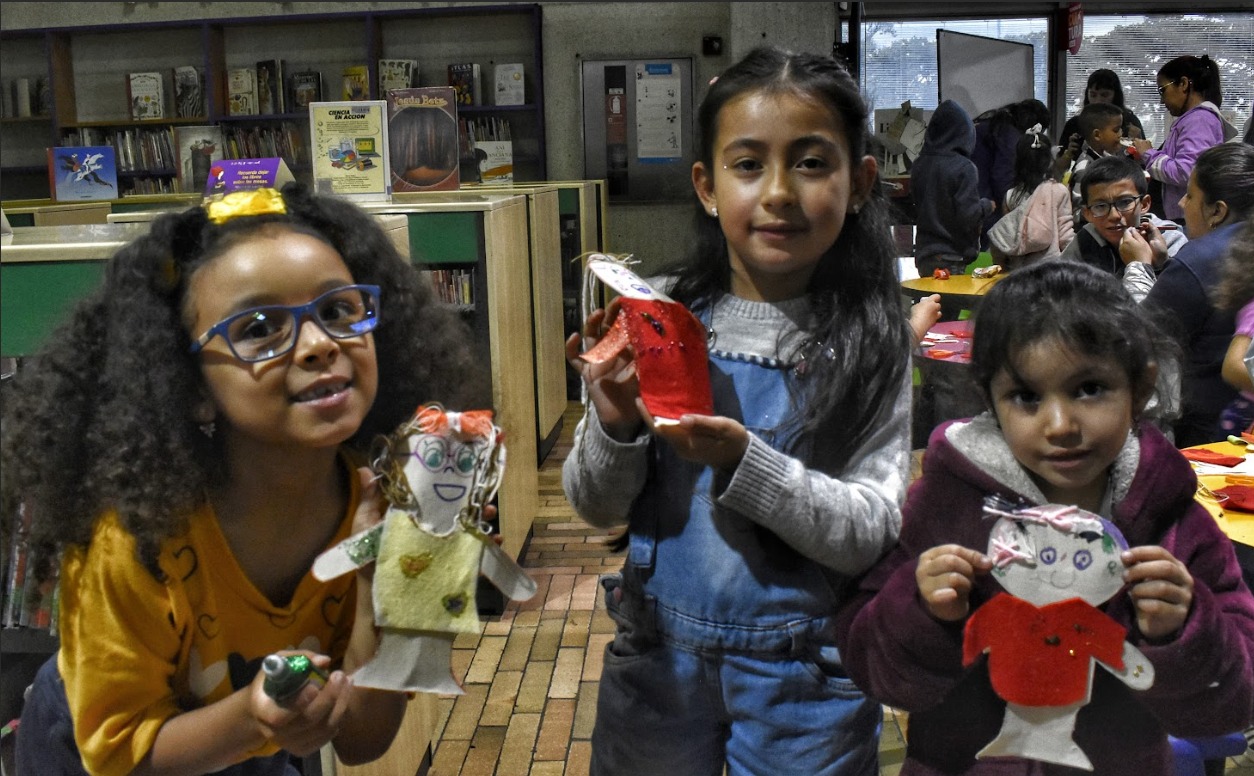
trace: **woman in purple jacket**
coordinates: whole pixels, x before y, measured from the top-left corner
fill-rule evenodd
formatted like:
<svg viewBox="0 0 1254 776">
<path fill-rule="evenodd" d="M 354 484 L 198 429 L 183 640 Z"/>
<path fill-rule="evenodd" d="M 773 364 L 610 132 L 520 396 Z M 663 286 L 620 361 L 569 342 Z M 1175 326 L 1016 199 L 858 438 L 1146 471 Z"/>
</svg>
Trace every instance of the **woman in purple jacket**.
<svg viewBox="0 0 1254 776">
<path fill-rule="evenodd" d="M 1202 57 L 1183 56 L 1170 60 L 1157 73 L 1157 87 L 1162 103 L 1175 119 L 1161 148 L 1155 150 L 1149 140 L 1134 140 L 1133 144 L 1150 177 L 1164 184 L 1162 200 L 1166 219 L 1180 221 L 1185 214 L 1178 201 L 1184 196 L 1195 161 L 1204 150 L 1237 136 L 1237 130 L 1221 116 L 1222 93 L 1218 65 L 1207 56 Z"/>
<path fill-rule="evenodd" d="M 1230 542 L 1195 498 L 1196 480 L 1189 463 L 1153 425 L 1137 420 L 1154 387 L 1157 364 L 1172 356 L 1152 321 L 1110 274 L 1070 260 L 1036 263 L 1011 274 L 986 295 L 976 318 L 971 368 L 991 410 L 971 420 L 950 422 L 934 430 L 923 464 L 923 475 L 908 492 L 898 546 L 861 579 L 858 596 L 841 612 L 839 646 L 850 677 L 873 698 L 910 713 L 904 776 L 1076 773 L 1072 768 L 1021 757 L 976 757 L 999 734 L 1008 705 L 995 691 L 985 658 L 963 667 L 964 627 L 972 614 L 1002 591 L 986 550 L 993 522 L 982 517 L 985 496 L 998 496 L 1014 503 L 1076 505 L 1114 523 L 1131 547 L 1120 555 L 1124 587 L 1100 608 L 1153 665 L 1155 677 L 1149 689 L 1133 689 L 1107 670 L 1095 670 L 1090 699 L 1077 715 L 1072 741 L 1091 758 L 1093 772 L 1107 776 L 1169 776 L 1173 771 L 1168 734 L 1185 737 L 1218 735 L 1246 728 L 1254 714 L 1254 598 L 1244 583 Z M 1066 640 L 1043 630 L 1043 643 L 1024 644 L 1026 654 Z"/>
</svg>

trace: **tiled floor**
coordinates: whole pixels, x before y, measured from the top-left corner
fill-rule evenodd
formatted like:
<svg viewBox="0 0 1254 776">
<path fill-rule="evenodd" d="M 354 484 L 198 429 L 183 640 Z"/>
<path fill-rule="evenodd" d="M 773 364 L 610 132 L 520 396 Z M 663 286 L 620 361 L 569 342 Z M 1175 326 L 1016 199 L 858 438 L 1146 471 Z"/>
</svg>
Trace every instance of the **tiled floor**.
<svg viewBox="0 0 1254 776">
<path fill-rule="evenodd" d="M 440 723 L 430 776 L 586 776 L 589 767 L 590 745 L 603 650 L 614 629 L 602 602 L 597 577 L 621 566 L 621 556 L 609 553 L 604 544 L 610 532 L 589 527 L 577 518 L 561 492 L 560 471 L 581 409 L 572 402 L 564 419 L 563 434 L 540 471 L 540 510 L 523 563 L 540 586 L 538 594 L 528 602 L 508 605 L 501 616 L 487 618 L 481 636 L 461 637 L 454 643 L 454 673 L 462 679 L 466 695 L 440 698 Z M 886 709 L 881 746 L 881 776 L 897 776 L 904 751 L 905 716 Z M 1254 767 L 1229 767 L 1227 775 L 1254 776 Z"/>
</svg>

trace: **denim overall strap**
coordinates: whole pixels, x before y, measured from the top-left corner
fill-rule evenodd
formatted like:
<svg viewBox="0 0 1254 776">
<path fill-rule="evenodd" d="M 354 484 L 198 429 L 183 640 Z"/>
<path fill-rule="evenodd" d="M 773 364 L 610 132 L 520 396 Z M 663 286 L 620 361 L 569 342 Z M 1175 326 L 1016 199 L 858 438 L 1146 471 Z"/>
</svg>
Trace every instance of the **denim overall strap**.
<svg viewBox="0 0 1254 776">
<path fill-rule="evenodd" d="M 689 648 L 739 651 L 752 654 L 799 654 L 810 644 L 831 643 L 831 617 L 839 601 L 840 583 L 838 576 L 801 555 L 768 530 L 748 517 L 716 503 L 717 494 L 726 488 L 728 475 L 679 458 L 667 444 L 654 444 L 649 486 L 633 507 L 630 525 L 630 550 L 624 566 L 622 600 L 617 612 L 631 621 L 643 633 Z M 716 414 L 740 420 L 753 435 L 780 451 L 786 450 L 791 439 L 786 426 L 792 410 L 788 388 L 791 366 L 761 356 L 712 350 L 709 358 Z"/>
</svg>

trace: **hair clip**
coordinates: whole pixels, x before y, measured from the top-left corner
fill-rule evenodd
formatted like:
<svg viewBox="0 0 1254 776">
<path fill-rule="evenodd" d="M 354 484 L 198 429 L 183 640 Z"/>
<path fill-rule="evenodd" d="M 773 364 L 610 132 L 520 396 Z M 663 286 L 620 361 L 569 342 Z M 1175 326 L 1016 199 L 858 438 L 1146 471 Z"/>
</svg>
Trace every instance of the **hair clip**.
<svg viewBox="0 0 1254 776">
<path fill-rule="evenodd" d="M 205 207 L 209 218 L 214 223 L 220 225 L 236 217 L 272 214 L 286 214 L 287 210 L 281 192 L 272 188 L 261 188 L 253 190 L 230 192 L 220 199 L 209 202 Z"/>
<path fill-rule="evenodd" d="M 1043 131 L 1042 125 L 1038 123 L 1030 127 L 1025 132 L 1025 134 L 1030 134 L 1034 136 L 1031 148 L 1036 149 L 1042 146 L 1041 138 Z"/>
</svg>

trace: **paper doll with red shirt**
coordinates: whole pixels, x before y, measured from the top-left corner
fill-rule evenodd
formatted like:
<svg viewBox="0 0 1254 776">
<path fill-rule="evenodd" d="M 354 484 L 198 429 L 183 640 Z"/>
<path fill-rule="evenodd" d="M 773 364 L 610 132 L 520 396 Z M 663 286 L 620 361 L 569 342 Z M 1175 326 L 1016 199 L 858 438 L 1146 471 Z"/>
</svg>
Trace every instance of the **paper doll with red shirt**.
<svg viewBox="0 0 1254 776">
<path fill-rule="evenodd" d="M 1153 685 L 1153 664 L 1126 639 L 1126 629 L 1097 608 L 1123 587 L 1121 554 L 1128 544 L 1116 526 L 1096 515 L 1073 506 L 1048 505 L 1016 509 L 991 497 L 985 507 L 985 513 L 998 518 L 992 529 L 988 551 L 995 578 L 1007 592 L 998 594 L 971 614 L 965 627 L 963 664 L 970 665 L 986 654 L 992 689 L 1007 702 L 1005 719 L 997 737 L 979 752 L 976 757 L 1018 756 L 1092 771 L 1090 760 L 1072 739 L 1078 712 L 1090 700 L 1095 662 L 1132 688 L 1141 691 Z"/>
</svg>

